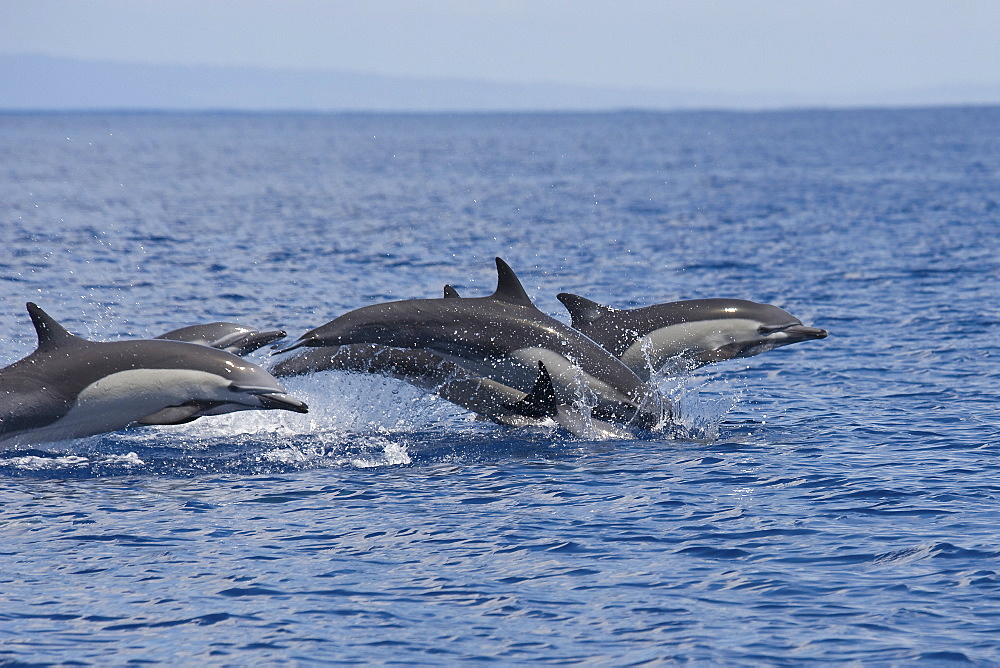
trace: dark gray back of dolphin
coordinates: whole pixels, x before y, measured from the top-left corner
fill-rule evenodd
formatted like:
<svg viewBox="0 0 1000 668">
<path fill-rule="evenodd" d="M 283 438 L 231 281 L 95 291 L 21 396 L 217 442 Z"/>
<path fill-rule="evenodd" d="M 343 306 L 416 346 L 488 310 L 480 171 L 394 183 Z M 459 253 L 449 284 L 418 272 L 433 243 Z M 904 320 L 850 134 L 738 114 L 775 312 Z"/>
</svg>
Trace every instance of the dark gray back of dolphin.
<svg viewBox="0 0 1000 668">
<path fill-rule="evenodd" d="M 24 431 L 54 422 L 67 413 L 79 391 L 88 383 L 79 375 L 66 374 L 67 365 L 59 363 L 61 358 L 70 359 L 75 355 L 88 351 L 92 343 L 70 333 L 35 304 L 29 302 L 26 307 L 36 332 L 37 348 L 31 355 L 0 370 L 0 435 Z M 52 364 L 45 363 L 51 358 L 55 360 Z"/>
</svg>

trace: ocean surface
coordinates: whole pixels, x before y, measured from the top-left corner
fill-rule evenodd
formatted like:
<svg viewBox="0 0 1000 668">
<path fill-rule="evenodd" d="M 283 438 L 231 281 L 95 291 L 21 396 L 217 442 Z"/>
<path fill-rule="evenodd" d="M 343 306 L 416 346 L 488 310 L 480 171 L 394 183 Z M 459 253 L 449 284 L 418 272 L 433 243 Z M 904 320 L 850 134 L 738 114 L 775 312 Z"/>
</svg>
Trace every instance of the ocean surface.
<svg viewBox="0 0 1000 668">
<path fill-rule="evenodd" d="M 621 308 L 703 297 L 735 297 L 776 304 L 831 336 L 657 380 L 676 401 L 689 439 L 655 435 L 597 443 L 546 429 L 520 430 L 492 425 L 396 380 L 334 372 L 290 379 L 285 386 L 311 406 L 310 414 L 243 413 L 30 447 L 0 449 L 0 665 L 251 664 L 394 663 L 800 665 L 818 661 L 886 665 L 1000 662 L 1000 107 L 914 110 L 466 115 L 0 114 L 0 363 L 9 364 L 32 352 L 36 339 L 23 305 L 33 300 L 77 334 L 96 340 L 150 337 L 184 325 L 225 320 L 298 335 L 353 308 L 394 299 L 436 297 L 447 282 L 466 296 L 488 295 L 495 286 L 494 255 L 509 261 L 541 310 L 569 322 L 555 295 L 568 290 Z M 273 361 L 264 349 L 251 357 L 265 366 Z"/>
</svg>

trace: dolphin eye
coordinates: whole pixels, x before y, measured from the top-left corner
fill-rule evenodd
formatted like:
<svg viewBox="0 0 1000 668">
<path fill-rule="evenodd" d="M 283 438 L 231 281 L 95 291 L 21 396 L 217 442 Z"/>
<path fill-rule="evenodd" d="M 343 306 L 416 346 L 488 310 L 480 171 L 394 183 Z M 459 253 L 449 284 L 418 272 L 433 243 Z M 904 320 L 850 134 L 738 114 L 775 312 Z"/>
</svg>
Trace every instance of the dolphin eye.
<svg viewBox="0 0 1000 668">
<path fill-rule="evenodd" d="M 758 327 L 758 333 L 759 333 L 764 335 L 781 331 L 786 329 L 792 325 L 762 325 Z"/>
</svg>

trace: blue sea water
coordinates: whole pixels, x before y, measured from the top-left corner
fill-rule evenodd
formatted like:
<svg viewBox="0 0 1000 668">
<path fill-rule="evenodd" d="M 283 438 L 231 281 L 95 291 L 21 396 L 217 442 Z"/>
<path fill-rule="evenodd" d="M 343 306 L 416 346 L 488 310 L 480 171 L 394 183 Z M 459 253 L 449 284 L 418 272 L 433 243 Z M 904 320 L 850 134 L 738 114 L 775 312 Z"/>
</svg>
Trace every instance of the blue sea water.
<svg viewBox="0 0 1000 668">
<path fill-rule="evenodd" d="M 693 437 L 594 442 L 544 430 L 514 430 L 491 425 L 395 380 L 336 373 L 290 379 L 287 388 L 310 403 L 311 414 L 243 413 L 0 452 L 0 664 L 208 664 L 412 663 L 801 665 L 808 662 L 1000 664 L 1000 286 L 1000 107 L 913 110 L 465 115 L 0 114 L 0 362 L 6 365 L 32 352 L 35 339 L 23 303 L 34 300 L 76 333 L 98 340 L 151 336 L 185 325 L 224 319 L 298 335 L 352 308 L 390 299 L 435 297 L 448 282 L 470 297 L 493 291 L 495 254 L 511 263 L 542 310 L 569 321 L 554 295 L 569 290 L 622 308 L 699 297 L 740 297 L 779 305 L 831 336 L 663 380 Z"/>
</svg>

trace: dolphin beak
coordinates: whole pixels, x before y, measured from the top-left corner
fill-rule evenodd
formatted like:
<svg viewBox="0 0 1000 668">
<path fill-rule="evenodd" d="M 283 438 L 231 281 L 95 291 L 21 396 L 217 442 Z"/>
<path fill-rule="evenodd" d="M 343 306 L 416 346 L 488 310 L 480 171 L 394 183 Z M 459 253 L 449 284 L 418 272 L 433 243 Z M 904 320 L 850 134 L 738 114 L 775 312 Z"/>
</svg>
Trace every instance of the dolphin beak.
<svg viewBox="0 0 1000 668">
<path fill-rule="evenodd" d="M 250 333 L 233 342 L 226 347 L 226 349 L 233 349 L 235 354 L 242 356 L 286 337 L 287 333 L 281 330 Z"/>
<path fill-rule="evenodd" d="M 308 413 L 308 407 L 305 403 L 294 398 L 286 394 L 274 393 L 257 395 L 262 409 L 270 409 L 285 410 L 300 413 Z"/>
<path fill-rule="evenodd" d="M 281 354 L 286 353 L 301 347 L 308 345 L 310 339 L 303 337 L 297 342 L 289 347 L 277 350 L 271 353 L 272 356 Z M 280 346 L 275 346 L 272 348 L 277 348 Z"/>
<path fill-rule="evenodd" d="M 827 338 L 828 332 L 824 329 L 802 325 L 794 325 L 782 330 L 788 337 L 796 341 L 801 341 Z"/>
</svg>

